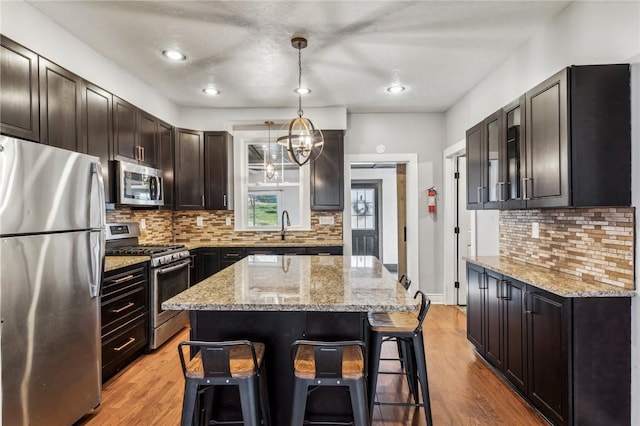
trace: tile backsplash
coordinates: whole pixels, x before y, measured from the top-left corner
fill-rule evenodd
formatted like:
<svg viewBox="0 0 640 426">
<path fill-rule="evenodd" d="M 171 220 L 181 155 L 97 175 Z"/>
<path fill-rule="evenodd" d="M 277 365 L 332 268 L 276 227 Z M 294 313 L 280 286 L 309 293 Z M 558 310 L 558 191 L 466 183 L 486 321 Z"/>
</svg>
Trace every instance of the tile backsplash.
<svg viewBox="0 0 640 426">
<path fill-rule="evenodd" d="M 500 212 L 500 255 L 505 256 L 528 263 L 577 276 L 588 282 L 599 282 L 630 289 L 634 289 L 634 230 L 635 208 L 590 208 L 586 209 L 518 210 Z M 532 238 L 532 228 L 534 223 L 539 223 L 539 238 Z"/>
<path fill-rule="evenodd" d="M 173 242 L 177 243 L 219 241 L 244 243 L 269 241 L 280 242 L 280 232 L 235 232 L 233 228 L 234 215 L 233 211 L 216 211 L 184 210 L 180 211 L 133 209 L 119 206 L 116 210 L 107 210 L 107 222 L 139 222 L 144 219 L 146 223 L 146 229 L 141 230 L 140 242 L 144 244 L 167 243 Z M 315 241 L 342 241 L 342 225 L 343 215 L 342 211 L 329 211 L 317 212 L 311 211 L 311 231 L 288 231 L 286 239 L 290 242 Z M 320 217 L 332 216 L 335 222 L 330 225 L 320 225 Z M 203 220 L 203 227 L 196 226 L 196 219 L 199 215 Z M 231 225 L 226 224 L 227 219 L 231 220 Z"/>
</svg>

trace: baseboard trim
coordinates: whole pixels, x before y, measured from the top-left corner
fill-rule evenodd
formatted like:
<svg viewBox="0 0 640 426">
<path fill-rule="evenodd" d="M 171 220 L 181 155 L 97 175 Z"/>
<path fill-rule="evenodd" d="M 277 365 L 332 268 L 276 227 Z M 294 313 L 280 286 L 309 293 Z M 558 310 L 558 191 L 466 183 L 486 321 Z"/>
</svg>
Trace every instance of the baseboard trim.
<svg viewBox="0 0 640 426">
<path fill-rule="evenodd" d="M 427 295 L 431 301 L 432 304 L 444 304 L 444 294 L 427 294 Z"/>
</svg>

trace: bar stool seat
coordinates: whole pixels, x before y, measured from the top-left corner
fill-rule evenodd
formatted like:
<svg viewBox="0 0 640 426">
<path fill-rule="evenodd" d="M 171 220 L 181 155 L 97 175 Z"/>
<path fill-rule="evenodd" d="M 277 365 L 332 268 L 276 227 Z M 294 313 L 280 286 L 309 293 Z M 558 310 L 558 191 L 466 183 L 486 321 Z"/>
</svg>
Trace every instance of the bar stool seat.
<svg viewBox="0 0 640 426">
<path fill-rule="evenodd" d="M 421 302 L 417 317 L 414 313 L 372 313 L 368 315 L 370 330 L 369 399 L 369 416 L 373 415 L 374 405 L 389 405 L 423 407 L 428 426 L 433 425 L 430 401 L 422 328 L 422 324 L 430 306 L 430 301 L 424 293 L 418 290 L 413 298 L 421 297 Z M 379 370 L 379 364 L 382 359 L 380 355 L 383 342 L 391 340 L 397 340 L 400 356 L 403 360 L 406 376 L 410 391 L 413 396 L 415 403 L 392 401 L 376 401 L 376 395 L 377 375 L 386 373 Z M 421 392 L 422 402 L 420 402 L 418 388 Z"/>
<path fill-rule="evenodd" d="M 318 424 L 353 424 L 357 426 L 365 426 L 369 425 L 365 377 L 366 376 L 365 345 L 362 341 L 325 342 L 304 340 L 298 340 L 292 344 L 291 350 L 294 381 L 294 397 L 291 420 L 291 426 L 298 426 L 315 423 L 305 419 L 307 397 L 311 390 L 322 386 L 345 387 L 349 389 L 354 421 L 347 423 L 319 421 Z"/>
<path fill-rule="evenodd" d="M 270 417 L 264 361 L 265 346 L 261 343 L 255 343 L 245 340 L 236 341 L 210 342 L 188 341 L 178 344 L 178 350 L 185 380 L 185 385 L 181 426 L 193 426 L 198 396 L 205 390 L 213 389 L 217 386 L 237 386 L 239 391 L 242 414 L 242 420 L 219 422 L 212 420 L 208 424 L 241 424 L 251 426 L 270 425 Z M 198 352 L 189 360 L 188 350 Z M 196 423 L 200 424 L 202 420 L 198 419 Z"/>
</svg>

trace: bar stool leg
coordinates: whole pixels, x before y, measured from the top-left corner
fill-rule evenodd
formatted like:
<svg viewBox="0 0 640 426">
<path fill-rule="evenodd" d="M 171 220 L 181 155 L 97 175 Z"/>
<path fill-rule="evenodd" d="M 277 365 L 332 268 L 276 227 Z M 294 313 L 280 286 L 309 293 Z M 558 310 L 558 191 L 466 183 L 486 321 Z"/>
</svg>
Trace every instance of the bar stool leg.
<svg viewBox="0 0 640 426">
<path fill-rule="evenodd" d="M 198 383 L 197 381 L 186 379 L 185 384 L 181 422 L 181 426 L 192 426 L 193 422 L 193 419 L 198 391 Z"/>
<path fill-rule="evenodd" d="M 368 407 L 366 399 L 366 394 L 364 378 L 354 381 L 352 381 L 349 386 L 351 400 L 355 426 L 365 426 L 369 425 L 368 416 Z"/>
<path fill-rule="evenodd" d="M 369 396 L 368 400 L 369 408 L 369 418 L 373 418 L 374 405 L 375 401 L 376 390 L 378 373 L 383 336 L 382 333 L 375 332 L 371 340 L 371 344 L 369 368 L 369 385 L 368 392 Z"/>
<path fill-rule="evenodd" d="M 293 406 L 291 421 L 291 426 L 300 426 L 304 424 L 304 417 L 306 409 L 306 404 L 308 389 L 307 381 L 302 379 L 295 378 L 294 381 Z"/>
<path fill-rule="evenodd" d="M 419 381 L 421 386 L 424 408 L 427 424 L 428 426 L 432 426 L 433 424 L 430 401 L 427 372 L 424 345 L 422 333 L 421 332 L 413 335 L 413 345 L 417 367 Z"/>
<path fill-rule="evenodd" d="M 263 367 L 260 372 L 259 379 L 260 397 L 260 405 L 262 416 L 264 426 L 270 426 L 270 412 L 268 395 L 268 391 L 266 375 L 266 371 Z"/>
<path fill-rule="evenodd" d="M 241 400 L 241 405 L 243 420 L 243 424 L 249 426 L 258 426 L 260 422 L 260 415 L 258 399 L 258 384 L 254 377 L 240 380 L 238 382 Z"/>
</svg>

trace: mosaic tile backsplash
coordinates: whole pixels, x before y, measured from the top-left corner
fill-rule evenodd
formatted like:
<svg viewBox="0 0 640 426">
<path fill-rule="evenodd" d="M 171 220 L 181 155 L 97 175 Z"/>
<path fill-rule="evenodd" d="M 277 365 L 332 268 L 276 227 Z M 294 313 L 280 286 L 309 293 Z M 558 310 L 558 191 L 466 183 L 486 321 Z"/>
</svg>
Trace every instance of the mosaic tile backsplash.
<svg viewBox="0 0 640 426">
<path fill-rule="evenodd" d="M 270 232 L 234 232 L 233 227 L 234 215 L 233 211 L 210 211 L 190 210 L 186 211 L 138 210 L 119 206 L 116 210 L 107 211 L 107 222 L 139 222 L 144 219 L 146 223 L 146 229 L 141 230 L 140 243 L 145 244 L 167 243 L 174 242 L 179 243 L 217 241 L 245 243 L 271 241 L 280 241 L 280 231 Z M 311 211 L 311 231 L 287 231 L 287 242 L 322 241 L 342 241 L 342 226 L 343 216 L 342 211 L 331 211 L 315 212 Z M 332 216 L 335 224 L 329 225 L 320 225 L 320 216 Z M 203 227 L 196 226 L 196 219 L 199 216 L 203 218 Z M 225 225 L 228 217 L 231 221 L 231 225 Z"/>
<path fill-rule="evenodd" d="M 576 276 L 588 282 L 599 282 L 629 289 L 634 289 L 634 230 L 635 212 L 634 208 L 593 208 L 587 209 L 519 210 L 500 212 L 500 255 Z M 539 238 L 532 238 L 532 223 L 539 223 Z"/>
</svg>

